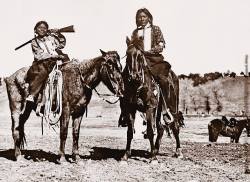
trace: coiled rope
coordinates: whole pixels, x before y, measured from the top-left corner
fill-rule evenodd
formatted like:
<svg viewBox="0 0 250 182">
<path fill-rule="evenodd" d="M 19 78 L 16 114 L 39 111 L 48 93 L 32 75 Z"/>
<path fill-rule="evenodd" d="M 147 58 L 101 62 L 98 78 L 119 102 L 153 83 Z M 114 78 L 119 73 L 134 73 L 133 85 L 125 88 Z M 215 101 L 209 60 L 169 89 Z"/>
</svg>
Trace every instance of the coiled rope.
<svg viewBox="0 0 250 182">
<path fill-rule="evenodd" d="M 52 71 L 49 75 L 49 76 L 45 89 L 45 103 L 44 116 L 46 120 L 50 125 L 54 125 L 57 124 L 60 118 L 62 111 L 62 90 L 63 80 L 62 73 L 58 68 L 59 62 L 58 64 L 57 62 Z"/>
</svg>

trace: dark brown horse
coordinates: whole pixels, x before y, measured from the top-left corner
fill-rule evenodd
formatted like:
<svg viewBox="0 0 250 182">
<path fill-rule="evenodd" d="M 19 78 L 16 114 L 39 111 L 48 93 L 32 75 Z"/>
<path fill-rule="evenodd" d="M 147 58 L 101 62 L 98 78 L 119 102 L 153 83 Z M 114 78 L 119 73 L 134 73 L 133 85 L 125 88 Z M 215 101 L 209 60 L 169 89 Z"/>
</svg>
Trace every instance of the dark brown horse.
<svg viewBox="0 0 250 182">
<path fill-rule="evenodd" d="M 91 99 L 93 89 L 101 82 L 105 84 L 111 92 L 115 93 L 118 96 L 122 96 L 124 88 L 121 72 L 121 68 L 119 55 L 114 51 L 106 52 L 102 51 L 102 56 L 93 59 L 86 62 L 77 63 L 73 62 L 63 65 L 61 69 L 63 76 L 62 110 L 62 114 L 60 118 L 60 150 L 59 148 L 60 161 L 65 161 L 65 144 L 67 136 L 69 120 L 72 118 L 73 136 L 73 141 L 72 156 L 76 161 L 79 157 L 78 150 L 78 143 L 81 120 Z M 28 68 L 24 68 L 19 70 L 10 77 L 6 78 L 6 82 L 12 121 L 12 131 L 15 147 L 15 156 L 17 160 L 21 153 L 20 147 L 22 147 L 24 136 L 24 123 L 20 123 L 19 118 L 21 112 L 24 105 L 26 95 L 25 78 Z"/>
<path fill-rule="evenodd" d="M 128 127 L 127 134 L 127 140 L 126 151 L 122 159 L 122 160 L 126 160 L 130 157 L 131 153 L 131 142 L 133 138 L 134 126 L 136 112 L 138 111 L 143 113 L 145 122 L 147 123 L 147 138 L 149 139 L 151 147 L 151 160 L 157 160 L 156 155 L 159 151 L 160 146 L 162 137 L 164 132 L 164 128 L 160 121 L 161 117 L 162 107 L 167 106 L 162 102 L 166 102 L 168 108 L 173 112 L 168 114 L 172 121 L 169 126 L 172 130 L 176 140 L 176 156 L 182 156 L 180 148 L 179 131 L 180 124 L 178 115 L 179 83 L 177 77 L 171 69 L 169 76 L 174 84 L 175 95 L 173 89 L 169 89 L 169 96 L 171 97 L 163 99 L 160 93 L 158 85 L 155 80 L 147 64 L 143 53 L 140 47 L 140 40 L 134 40 L 127 40 L 128 47 L 126 52 L 127 56 L 126 62 L 126 66 L 123 72 L 123 77 L 125 89 L 124 96 L 121 100 L 120 106 L 123 114 L 119 117 L 126 121 Z M 154 144 L 154 138 L 155 128 L 157 128 L 157 138 Z"/>
<path fill-rule="evenodd" d="M 244 128 L 246 128 L 248 138 L 249 136 L 250 138 L 250 119 L 236 120 L 235 125 L 236 126 L 230 126 L 226 125 L 225 121 L 224 121 L 220 119 L 215 119 L 211 121 L 210 121 L 208 125 L 209 139 L 210 142 L 216 142 L 218 138 L 219 134 L 220 135 L 227 137 L 230 137 L 231 140 L 229 141 L 233 142 L 238 143 L 241 135 Z"/>
</svg>

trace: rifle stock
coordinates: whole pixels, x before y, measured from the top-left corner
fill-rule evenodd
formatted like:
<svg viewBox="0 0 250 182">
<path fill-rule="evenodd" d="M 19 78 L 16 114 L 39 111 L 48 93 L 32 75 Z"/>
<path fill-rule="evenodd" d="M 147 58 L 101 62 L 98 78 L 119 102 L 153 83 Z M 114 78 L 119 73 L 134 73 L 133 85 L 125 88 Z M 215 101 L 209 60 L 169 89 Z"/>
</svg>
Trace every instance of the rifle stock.
<svg viewBox="0 0 250 182">
<path fill-rule="evenodd" d="M 73 25 L 65 27 L 64 27 L 60 29 L 59 28 L 59 32 L 64 33 L 68 33 L 75 32 Z"/>
</svg>

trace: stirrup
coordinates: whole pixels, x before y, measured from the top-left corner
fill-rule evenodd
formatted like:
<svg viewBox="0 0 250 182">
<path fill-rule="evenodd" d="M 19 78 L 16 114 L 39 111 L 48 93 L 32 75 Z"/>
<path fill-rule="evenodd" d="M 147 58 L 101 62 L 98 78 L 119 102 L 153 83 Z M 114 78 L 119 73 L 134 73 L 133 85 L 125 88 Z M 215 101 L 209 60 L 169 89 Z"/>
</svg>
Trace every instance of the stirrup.
<svg viewBox="0 0 250 182">
<path fill-rule="evenodd" d="M 164 115 L 163 113 L 163 118 L 164 122 L 166 125 L 170 125 L 172 123 L 168 114 L 166 112 Z"/>
<path fill-rule="evenodd" d="M 44 105 L 42 103 L 38 103 L 37 106 L 36 111 L 36 115 L 40 117 L 43 117 L 44 115 Z M 43 112 L 42 110 L 43 108 Z"/>
</svg>

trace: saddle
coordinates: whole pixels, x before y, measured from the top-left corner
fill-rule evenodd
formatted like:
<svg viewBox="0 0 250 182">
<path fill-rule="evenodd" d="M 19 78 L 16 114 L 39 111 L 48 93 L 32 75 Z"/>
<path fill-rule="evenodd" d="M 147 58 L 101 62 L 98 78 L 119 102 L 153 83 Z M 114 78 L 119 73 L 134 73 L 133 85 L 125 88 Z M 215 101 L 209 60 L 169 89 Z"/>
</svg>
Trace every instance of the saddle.
<svg viewBox="0 0 250 182">
<path fill-rule="evenodd" d="M 59 120 L 61 114 L 62 106 L 62 82 L 63 78 L 62 77 L 62 73 L 58 68 L 59 64 L 57 63 L 49 75 L 47 80 L 41 90 L 37 97 L 37 99 L 35 99 L 35 103 L 26 102 L 24 108 L 26 108 L 26 105 L 30 107 L 36 111 L 36 115 L 41 117 L 45 117 L 45 119 L 50 122 L 49 123 L 53 125 L 54 124 Z M 27 74 L 24 80 L 24 82 L 21 86 L 24 90 L 24 96 L 26 99 L 29 94 L 29 85 L 26 81 L 27 79 Z"/>
</svg>

